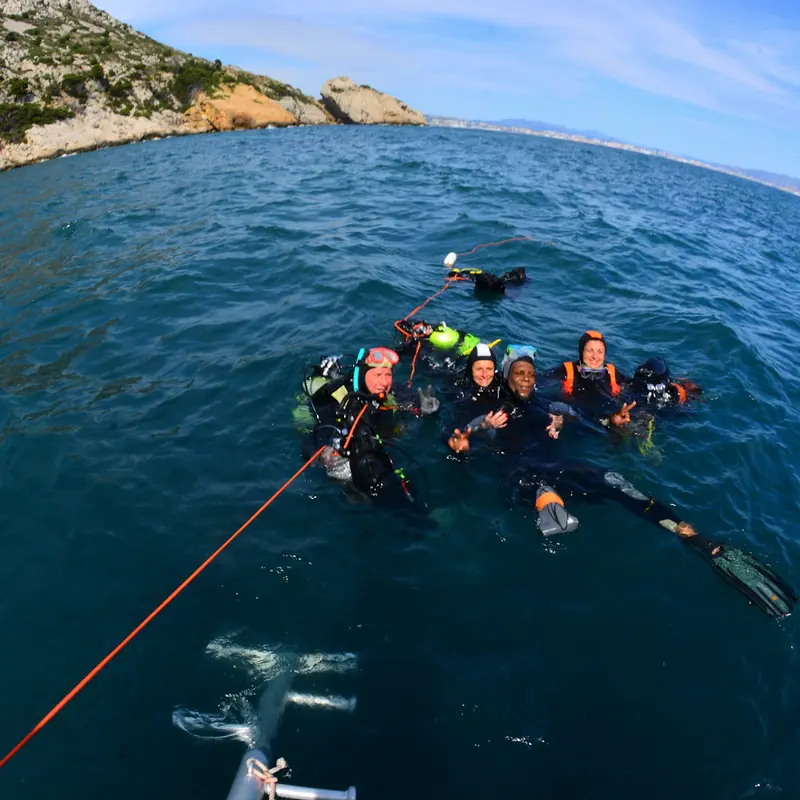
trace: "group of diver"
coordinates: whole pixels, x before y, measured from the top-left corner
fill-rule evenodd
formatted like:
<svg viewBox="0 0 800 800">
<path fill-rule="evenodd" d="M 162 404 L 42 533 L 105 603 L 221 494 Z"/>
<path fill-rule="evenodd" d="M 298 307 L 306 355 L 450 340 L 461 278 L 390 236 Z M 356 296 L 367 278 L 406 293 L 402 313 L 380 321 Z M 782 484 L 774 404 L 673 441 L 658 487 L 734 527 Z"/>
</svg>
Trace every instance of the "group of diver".
<svg viewBox="0 0 800 800">
<path fill-rule="evenodd" d="M 655 418 L 679 413 L 701 397 L 702 389 L 690 380 L 673 378 L 663 357 L 647 358 L 629 377 L 606 360 L 606 340 L 598 330 L 587 330 L 578 340 L 578 358 L 537 374 L 535 346 L 508 344 L 499 364 L 495 350 L 500 341 L 486 342 L 447 326 L 408 318 L 394 323 L 403 340 L 393 347 L 362 348 L 351 367 L 344 364 L 342 356 L 331 356 L 314 366 L 303 381 L 304 407 L 311 410 L 309 451 L 321 449 L 320 460 L 331 477 L 348 483 L 359 493 L 395 507 L 417 502 L 404 470 L 395 463 L 387 448 L 398 430 L 397 414 L 439 415 L 443 422 L 443 444 L 455 458 L 489 449 L 513 455 L 510 478 L 514 503 L 535 511 L 539 530 L 546 536 L 574 531 L 579 527 L 578 517 L 568 511 L 565 498 L 580 497 L 582 502 L 615 501 L 648 522 L 674 533 L 687 545 L 706 555 L 717 571 L 767 614 L 780 618 L 790 613 L 799 598 L 791 586 L 753 557 L 729 545 L 705 537 L 665 503 L 638 490 L 618 472 L 564 459 L 559 437 L 566 424 L 610 434 L 631 431 L 637 436 L 652 434 Z M 445 404 L 429 390 L 394 389 L 394 370 L 402 359 L 411 359 L 411 372 L 446 375 Z M 509 282 L 525 280 L 523 275 L 512 275 Z"/>
</svg>

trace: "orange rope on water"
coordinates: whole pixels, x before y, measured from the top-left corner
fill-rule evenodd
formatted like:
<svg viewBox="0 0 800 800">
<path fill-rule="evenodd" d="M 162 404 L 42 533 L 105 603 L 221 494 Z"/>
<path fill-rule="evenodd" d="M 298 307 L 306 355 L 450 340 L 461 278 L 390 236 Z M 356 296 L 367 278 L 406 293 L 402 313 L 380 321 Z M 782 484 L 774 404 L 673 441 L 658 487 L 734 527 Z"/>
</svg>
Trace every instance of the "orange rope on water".
<svg viewBox="0 0 800 800">
<path fill-rule="evenodd" d="M 403 318 L 404 321 L 408 319 L 421 310 L 432 300 L 447 289 L 453 282 L 460 280 L 457 276 L 448 278 L 443 287 L 429 297 L 420 305 Z"/>
<path fill-rule="evenodd" d="M 318 458 L 325 448 L 321 446 L 299 470 L 276 491 L 255 513 L 164 600 L 48 712 L 0 761 L 0 769 L 48 723 L 163 610 L 186 588 L 309 466 Z M 464 279 L 457 276 L 449 277 L 441 288 L 403 318 L 404 322 L 420 311 L 433 299 L 444 292 L 452 283 Z M 517 237 L 478 245 L 471 250 L 457 255 L 462 256 L 470 255 L 479 249 L 519 241 L 542 241 L 534 237 Z M 366 404 L 358 415 L 344 444 L 345 449 L 350 441 L 357 425 L 367 408 Z M 415 365 L 422 341 L 418 341 L 415 355 L 412 364 L 410 387 L 414 374 Z M 407 336 L 404 332 L 395 322 L 395 327 Z M 555 242 L 542 242 L 554 247 Z"/>
<path fill-rule="evenodd" d="M 514 242 L 529 241 L 535 241 L 550 246 L 555 246 L 555 242 L 542 240 L 536 237 L 524 236 L 526 237 L 515 237 L 493 242 L 476 245 L 472 250 L 460 253 L 456 253 L 457 256 L 465 256 L 470 255 L 483 248 L 501 245 Z"/>
<path fill-rule="evenodd" d="M 51 709 L 19 743 L 0 760 L 0 768 L 6 764 L 14 755 L 60 711 L 129 643 L 203 571 L 308 467 L 317 459 L 325 448 L 321 448 L 256 511 L 248 520 L 182 583 L 102 660 L 66 695 Z"/>
</svg>

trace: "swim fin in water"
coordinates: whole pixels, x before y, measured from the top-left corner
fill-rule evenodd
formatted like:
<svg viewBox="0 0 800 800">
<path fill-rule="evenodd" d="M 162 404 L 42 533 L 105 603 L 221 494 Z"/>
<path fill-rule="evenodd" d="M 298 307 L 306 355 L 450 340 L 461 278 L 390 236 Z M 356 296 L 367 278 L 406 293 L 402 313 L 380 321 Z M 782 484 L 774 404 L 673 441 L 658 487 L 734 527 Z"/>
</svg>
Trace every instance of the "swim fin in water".
<svg viewBox="0 0 800 800">
<path fill-rule="evenodd" d="M 538 524 L 543 535 L 548 537 L 556 534 L 572 532 L 578 528 L 579 520 L 566 511 L 563 499 L 549 486 L 542 484 L 537 491 L 536 500 L 536 509 L 539 513 Z"/>
<path fill-rule="evenodd" d="M 713 566 L 723 577 L 763 611 L 772 617 L 781 618 L 790 614 L 798 600 L 798 596 L 792 587 L 770 569 L 752 556 L 736 548 L 716 542 L 700 535 L 694 535 L 683 540 L 687 545 L 696 547 L 709 557 Z"/>
<path fill-rule="evenodd" d="M 752 556 L 736 548 L 699 535 L 688 525 L 675 516 L 675 510 L 653 498 L 649 498 L 618 473 L 608 472 L 603 475 L 604 483 L 609 489 L 620 493 L 615 496 L 622 504 L 641 517 L 678 535 L 687 546 L 696 547 L 710 559 L 712 565 L 723 577 L 763 611 L 772 617 L 780 618 L 790 614 L 798 600 L 798 595 L 790 585 Z"/>
</svg>

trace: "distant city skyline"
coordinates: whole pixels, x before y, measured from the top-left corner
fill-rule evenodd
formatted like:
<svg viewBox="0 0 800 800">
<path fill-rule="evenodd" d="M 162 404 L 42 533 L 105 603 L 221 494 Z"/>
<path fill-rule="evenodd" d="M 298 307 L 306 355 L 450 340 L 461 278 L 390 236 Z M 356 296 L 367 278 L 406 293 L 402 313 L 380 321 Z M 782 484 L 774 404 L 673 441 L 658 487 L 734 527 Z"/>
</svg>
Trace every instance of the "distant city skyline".
<svg viewBox="0 0 800 800">
<path fill-rule="evenodd" d="M 293 0 L 290 8 L 247 0 L 229 0 L 224 5 L 210 0 L 99 0 L 99 7 L 168 45 L 286 81 L 315 96 L 326 79 L 344 74 L 399 97 L 426 114 L 488 120 L 515 118 L 537 119 L 699 159 L 800 177 L 800 4 L 770 0 L 760 2 L 701 0 L 697 3 L 620 0 L 562 0 L 554 5 L 525 0 L 359 0 Z"/>
</svg>

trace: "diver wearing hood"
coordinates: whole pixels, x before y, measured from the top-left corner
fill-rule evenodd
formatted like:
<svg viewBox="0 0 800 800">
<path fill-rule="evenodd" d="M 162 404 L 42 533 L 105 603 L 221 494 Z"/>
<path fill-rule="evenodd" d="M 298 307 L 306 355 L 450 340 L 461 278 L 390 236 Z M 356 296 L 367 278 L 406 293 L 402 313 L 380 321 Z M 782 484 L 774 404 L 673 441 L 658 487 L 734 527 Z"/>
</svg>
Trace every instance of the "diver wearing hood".
<svg viewBox="0 0 800 800">
<path fill-rule="evenodd" d="M 578 345 L 579 360 L 565 362 L 561 365 L 548 371 L 543 377 L 557 379 L 560 383 L 560 392 L 563 399 L 579 411 L 586 418 L 615 426 L 626 425 L 630 420 L 630 412 L 636 405 L 635 401 L 628 403 L 622 402 L 622 395 L 630 380 L 613 364 L 606 361 L 606 341 L 600 331 L 588 330 L 580 337 Z"/>
<path fill-rule="evenodd" d="M 352 370 L 343 375 L 328 365 L 327 374 L 331 379 L 321 386 L 310 385 L 314 390 L 308 400 L 317 420 L 314 430 L 314 449 L 327 442 L 320 460 L 331 476 L 341 480 L 351 479 L 355 488 L 367 495 L 391 502 L 399 496 L 413 501 L 402 470 L 396 469 L 382 441 L 392 437 L 397 430 L 393 412 L 408 411 L 422 417 L 438 411 L 439 403 L 429 386 L 428 393 L 419 390 L 419 402 L 399 402 L 392 392 L 392 369 L 400 362 L 397 353 L 387 347 L 360 350 Z M 319 371 L 325 371 L 326 360 Z"/>
<path fill-rule="evenodd" d="M 628 379 L 611 363 L 606 362 L 606 342 L 601 332 L 591 330 L 586 332 L 579 338 L 578 349 L 578 361 L 566 361 L 558 368 L 562 382 L 562 392 L 568 398 L 580 399 L 584 396 L 593 395 L 615 398 L 619 396 Z"/>
<path fill-rule="evenodd" d="M 629 394 L 634 397 L 640 405 L 654 410 L 685 405 L 690 401 L 698 398 L 702 393 L 702 388 L 688 379 L 671 380 L 669 367 L 662 357 L 652 357 L 637 367 L 628 389 Z"/>
<path fill-rule="evenodd" d="M 455 381 L 455 385 L 460 390 L 458 399 L 468 399 L 479 402 L 489 402 L 499 399 L 502 387 L 502 383 L 497 373 L 497 359 L 489 344 L 477 343 L 470 351 L 467 357 L 462 376 Z"/>
<path fill-rule="evenodd" d="M 553 439 L 557 439 L 564 422 L 564 415 L 575 416 L 575 412 L 564 402 L 553 402 L 546 404 L 535 397 L 536 378 L 535 361 L 536 347 L 524 345 L 508 345 L 502 364 L 502 378 L 497 404 L 494 411 L 476 417 L 460 429 L 456 428 L 447 439 L 448 446 L 456 453 L 467 452 L 470 448 L 469 438 L 475 430 L 494 430 L 495 446 L 505 450 L 517 450 L 526 449 L 547 439 L 545 432 Z M 511 430 L 508 423 L 513 420 L 518 420 Z M 520 430 L 531 426 L 531 431 Z"/>
<path fill-rule="evenodd" d="M 545 458 L 549 454 L 533 447 L 523 451 L 522 462 L 510 478 L 509 494 L 514 502 L 536 511 L 539 530 L 546 536 L 573 531 L 579 527 L 579 520 L 567 511 L 562 494 L 582 502 L 602 503 L 612 499 L 649 523 L 672 532 L 694 550 L 706 556 L 716 571 L 765 613 L 779 618 L 791 613 L 799 598 L 791 586 L 755 558 L 738 549 L 702 536 L 669 505 L 643 493 L 617 472 L 598 469 L 587 464 L 564 463 L 561 459 Z M 511 353 L 503 363 L 508 418 L 504 433 L 524 437 L 533 433 L 534 442 L 543 439 L 542 426 L 520 427 L 519 422 L 537 407 L 531 401 L 535 388 L 535 364 L 532 356 L 519 356 Z M 469 452 L 471 429 L 467 426 L 463 433 L 457 429 L 447 443 L 457 453 Z M 552 438 L 554 429 L 560 429 L 558 418 L 553 412 L 558 406 L 550 405 L 551 424 L 547 429 Z"/>
</svg>

